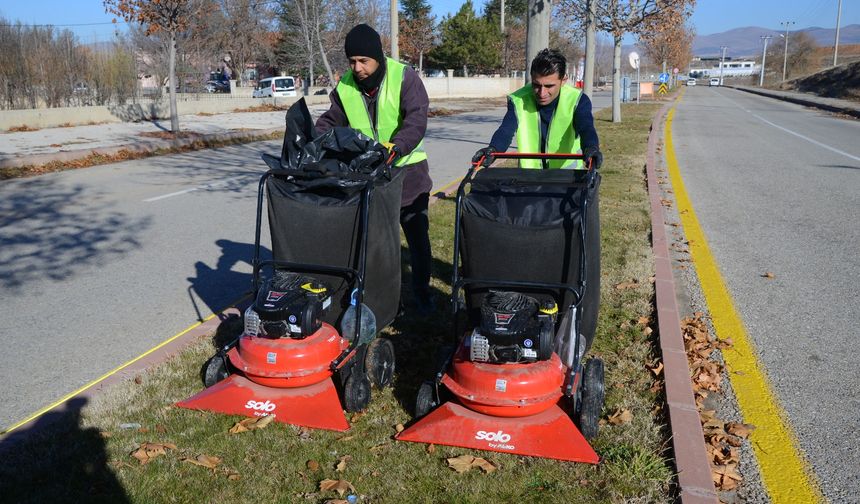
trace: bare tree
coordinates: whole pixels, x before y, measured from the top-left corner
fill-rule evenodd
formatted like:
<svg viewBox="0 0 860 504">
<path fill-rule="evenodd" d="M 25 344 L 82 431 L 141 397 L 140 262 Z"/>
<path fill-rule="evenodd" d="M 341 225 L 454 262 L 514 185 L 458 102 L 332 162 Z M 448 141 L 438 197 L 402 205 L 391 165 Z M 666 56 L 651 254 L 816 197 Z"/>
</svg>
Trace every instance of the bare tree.
<svg viewBox="0 0 860 504">
<path fill-rule="evenodd" d="M 614 42 L 614 47 L 612 73 L 613 89 L 612 112 L 613 122 L 621 122 L 620 95 L 621 48 L 624 35 L 630 33 L 634 34 L 644 29 L 646 21 L 651 26 L 676 22 L 676 11 L 689 11 L 695 6 L 695 0 L 594 0 L 596 13 L 596 25 L 598 30 L 610 33 Z M 574 22 L 582 24 L 587 14 L 585 11 L 586 2 L 578 0 L 561 0 L 561 12 Z"/>
<path fill-rule="evenodd" d="M 179 133 L 179 125 L 176 101 L 176 42 L 178 33 L 188 28 L 190 20 L 194 18 L 203 7 L 204 3 L 191 0 L 103 0 L 107 12 L 121 17 L 127 21 L 145 26 L 147 35 L 165 31 L 169 36 L 169 60 L 168 67 L 171 125 L 172 133 Z"/>
</svg>

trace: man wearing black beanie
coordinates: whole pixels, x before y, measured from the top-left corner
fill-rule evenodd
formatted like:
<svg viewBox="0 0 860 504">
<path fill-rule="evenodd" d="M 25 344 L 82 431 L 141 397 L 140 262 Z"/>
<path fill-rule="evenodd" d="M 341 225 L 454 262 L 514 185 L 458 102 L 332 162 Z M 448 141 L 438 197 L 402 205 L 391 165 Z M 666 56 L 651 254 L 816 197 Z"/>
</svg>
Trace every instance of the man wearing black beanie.
<svg viewBox="0 0 860 504">
<path fill-rule="evenodd" d="M 336 126 L 350 126 L 375 139 L 396 155 L 395 167 L 406 170 L 401 201 L 400 222 L 409 247 L 412 273 L 412 288 L 418 314 L 429 316 L 435 309 L 429 285 L 432 259 L 429 237 L 428 203 L 432 185 L 423 139 L 426 130 L 429 106 L 429 99 L 420 77 L 408 66 L 384 56 L 380 36 L 374 29 L 365 24 L 358 24 L 346 35 L 344 47 L 350 67 L 330 95 L 331 107 L 316 121 L 315 128 L 318 135 Z"/>
</svg>

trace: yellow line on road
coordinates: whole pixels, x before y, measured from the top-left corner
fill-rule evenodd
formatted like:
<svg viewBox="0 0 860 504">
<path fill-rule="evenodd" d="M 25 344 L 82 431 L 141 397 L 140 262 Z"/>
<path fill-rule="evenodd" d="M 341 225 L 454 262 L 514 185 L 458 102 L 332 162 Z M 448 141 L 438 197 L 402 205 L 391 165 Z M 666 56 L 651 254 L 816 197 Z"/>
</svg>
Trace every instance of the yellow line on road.
<svg viewBox="0 0 860 504">
<path fill-rule="evenodd" d="M 680 217 L 717 336 L 721 339 L 732 339 L 732 348 L 723 350 L 723 357 L 744 421 L 756 427 L 750 437 L 766 489 L 775 504 L 824 502 L 823 498 L 811 468 L 800 450 L 797 438 L 784 411 L 775 397 L 764 369 L 758 360 L 755 348 L 747 333 L 710 250 L 684 186 L 672 143 L 671 128 L 675 106 L 667 114 L 665 129 L 665 155 Z"/>
<path fill-rule="evenodd" d="M 72 398 L 94 386 L 109 377 L 134 363 L 168 344 L 215 317 L 225 310 L 221 310 L 190 326 L 159 344 L 136 357 L 117 367 L 74 391 L 69 393 L 52 403 L 46 406 L 24 419 L 14 424 L 0 432 L 0 435 L 7 434 L 48 412 Z M 230 307 L 235 306 L 243 301 L 245 296 L 241 298 L 228 306 Z"/>
</svg>

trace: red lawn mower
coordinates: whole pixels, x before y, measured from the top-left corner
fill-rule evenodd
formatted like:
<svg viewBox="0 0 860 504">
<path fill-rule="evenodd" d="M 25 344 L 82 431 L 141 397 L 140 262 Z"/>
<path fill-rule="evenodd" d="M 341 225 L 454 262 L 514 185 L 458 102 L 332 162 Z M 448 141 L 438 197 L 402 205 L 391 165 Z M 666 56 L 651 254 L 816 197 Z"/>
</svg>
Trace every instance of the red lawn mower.
<svg viewBox="0 0 860 504">
<path fill-rule="evenodd" d="M 251 417 L 272 415 L 276 421 L 316 428 L 343 431 L 350 428 L 343 411 L 362 411 L 370 401 L 372 384 L 380 388 L 390 384 L 395 365 L 394 348 L 389 340 L 377 337 L 377 330 L 392 322 L 399 306 L 400 278 L 399 208 L 403 171 L 390 169 L 390 159 L 377 169 L 342 173 L 328 171 L 318 163 L 311 166 L 319 171 L 293 169 L 274 156 L 263 155 L 271 169 L 261 178 L 258 194 L 253 272 L 255 299 L 244 313 L 244 332 L 239 338 L 222 348 L 207 363 L 203 372 L 206 389 L 181 402 L 177 406 Z M 267 200 L 273 260 L 261 260 L 260 243 L 263 202 Z M 353 145 L 357 141 L 351 137 L 341 143 Z"/>
<path fill-rule="evenodd" d="M 396 437 L 400 440 L 430 443 L 596 464 L 599 458 L 585 439 L 596 436 L 604 398 L 603 362 L 596 358 L 582 360 L 594 337 L 599 300 L 600 258 L 598 200 L 599 175 L 596 170 L 549 170 L 494 168 L 479 170 L 473 165 L 457 189 L 452 290 L 454 347 L 443 353 L 438 373 L 419 387 L 415 408 L 416 422 Z M 556 154 L 494 153 L 495 158 L 582 159 L 582 155 Z"/>
</svg>

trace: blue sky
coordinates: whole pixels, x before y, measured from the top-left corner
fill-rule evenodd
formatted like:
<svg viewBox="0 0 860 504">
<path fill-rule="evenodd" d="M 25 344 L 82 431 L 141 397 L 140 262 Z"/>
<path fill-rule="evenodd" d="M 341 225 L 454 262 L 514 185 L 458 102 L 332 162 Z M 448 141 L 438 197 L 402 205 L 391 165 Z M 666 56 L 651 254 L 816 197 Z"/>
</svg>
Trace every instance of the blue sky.
<svg viewBox="0 0 860 504">
<path fill-rule="evenodd" d="M 692 21 L 699 35 L 706 35 L 744 26 L 758 26 L 780 30 L 779 22 L 789 20 L 798 23 L 793 27 L 800 28 L 816 26 L 827 28 L 835 28 L 836 20 L 837 0 L 698 0 Z M 110 40 L 116 28 L 110 24 L 112 16 L 105 14 L 102 0 L 0 0 L 0 15 L 8 21 L 20 20 L 25 23 L 64 25 L 103 23 L 86 26 L 68 26 L 85 42 Z M 853 0 L 843 0 L 841 26 L 860 23 L 860 2 Z M 430 0 L 434 12 L 440 20 L 445 14 L 456 12 L 462 4 L 463 0 Z M 479 10 L 484 0 L 476 0 L 475 4 Z"/>
</svg>

